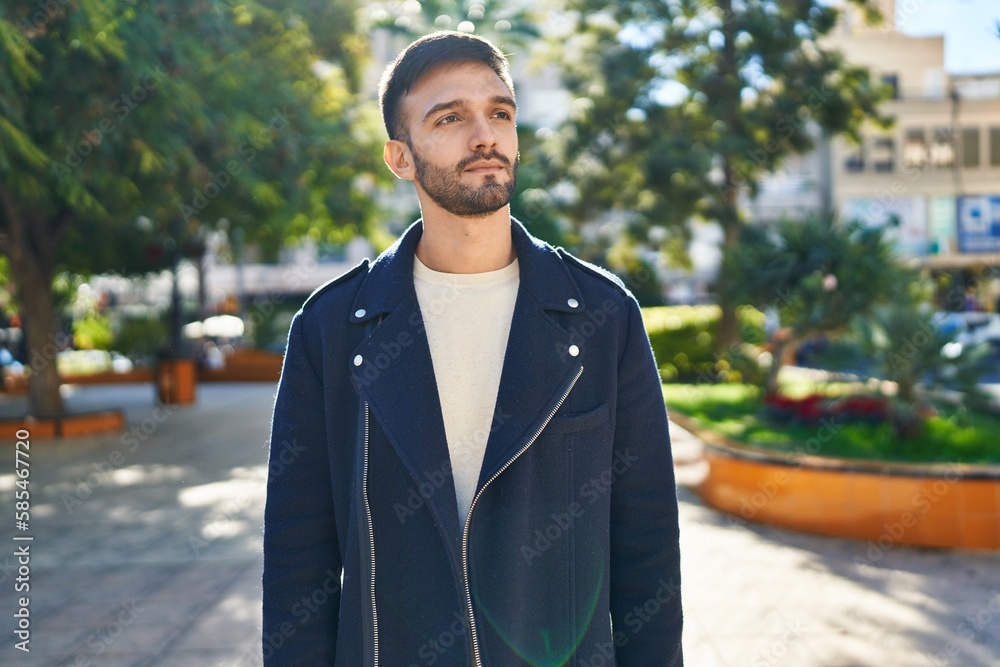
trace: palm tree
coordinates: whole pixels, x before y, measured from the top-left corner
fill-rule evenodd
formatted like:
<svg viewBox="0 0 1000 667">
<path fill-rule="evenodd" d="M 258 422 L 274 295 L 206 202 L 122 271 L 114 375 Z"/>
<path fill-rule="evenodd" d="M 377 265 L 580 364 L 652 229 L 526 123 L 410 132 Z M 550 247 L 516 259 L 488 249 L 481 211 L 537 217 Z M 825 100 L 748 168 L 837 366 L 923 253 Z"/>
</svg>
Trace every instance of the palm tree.
<svg viewBox="0 0 1000 667">
<path fill-rule="evenodd" d="M 954 334 L 946 331 L 935 323 L 929 306 L 914 299 L 902 299 L 876 306 L 867 318 L 861 318 L 856 322 L 855 335 L 867 357 L 876 362 L 871 374 L 896 385 L 891 411 L 893 423 L 897 435 L 902 438 L 917 437 L 922 431 L 924 415 L 931 411 L 935 403 L 950 394 L 961 399 L 967 407 L 984 406 L 989 400 L 978 382 L 984 367 L 983 361 L 989 352 L 987 344 L 967 348 L 953 340 Z"/>
</svg>

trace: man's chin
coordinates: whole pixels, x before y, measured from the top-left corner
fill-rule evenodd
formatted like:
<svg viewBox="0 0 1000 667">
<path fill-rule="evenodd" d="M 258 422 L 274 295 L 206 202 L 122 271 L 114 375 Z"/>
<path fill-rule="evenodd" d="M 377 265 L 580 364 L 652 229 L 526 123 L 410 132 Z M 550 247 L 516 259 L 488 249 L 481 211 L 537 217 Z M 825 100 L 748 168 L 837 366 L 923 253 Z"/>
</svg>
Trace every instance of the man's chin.
<svg viewBox="0 0 1000 667">
<path fill-rule="evenodd" d="M 470 176 L 476 184 L 480 184 L 478 187 L 483 187 L 496 186 L 507 187 L 511 181 L 510 174 L 503 172 L 490 172 L 478 174 L 466 171 L 466 175 Z M 470 187 L 477 187 L 476 185 Z"/>
<path fill-rule="evenodd" d="M 451 212 L 462 217 L 479 219 L 488 217 L 505 208 L 509 204 L 509 200 L 498 205 L 491 204 L 469 209 L 464 209 Z"/>
</svg>

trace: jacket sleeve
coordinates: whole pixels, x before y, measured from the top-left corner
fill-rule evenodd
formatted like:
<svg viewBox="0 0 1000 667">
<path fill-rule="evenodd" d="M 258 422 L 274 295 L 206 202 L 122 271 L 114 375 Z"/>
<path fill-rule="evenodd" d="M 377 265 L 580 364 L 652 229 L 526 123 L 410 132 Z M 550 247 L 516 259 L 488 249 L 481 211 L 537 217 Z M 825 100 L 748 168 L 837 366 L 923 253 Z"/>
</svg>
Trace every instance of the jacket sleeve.
<svg viewBox="0 0 1000 667">
<path fill-rule="evenodd" d="M 263 664 L 268 667 L 312 666 L 333 664 L 340 602 L 341 563 L 337 539 L 327 444 L 322 381 L 307 356 L 303 336 L 303 315 L 300 310 L 291 326 L 273 413 L 264 522 L 263 618 L 262 637 Z"/>
<path fill-rule="evenodd" d="M 625 349 L 619 362 L 616 423 L 611 501 L 611 610 L 617 667 L 680 667 L 683 663 L 681 641 L 682 622 L 678 511 L 668 424 L 659 375 L 636 301 L 628 297 Z"/>
</svg>

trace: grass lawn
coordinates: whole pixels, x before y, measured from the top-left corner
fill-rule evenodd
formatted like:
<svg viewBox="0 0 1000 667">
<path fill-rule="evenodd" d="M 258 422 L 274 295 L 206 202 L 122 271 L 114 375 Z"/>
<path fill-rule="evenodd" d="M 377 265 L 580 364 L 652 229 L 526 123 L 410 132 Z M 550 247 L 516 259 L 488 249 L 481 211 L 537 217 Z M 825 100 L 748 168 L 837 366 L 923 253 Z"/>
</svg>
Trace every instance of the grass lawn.
<svg viewBox="0 0 1000 667">
<path fill-rule="evenodd" d="M 757 447 L 781 451 L 806 451 L 805 446 L 812 438 L 810 452 L 822 456 L 874 460 L 892 460 L 904 462 L 948 462 L 978 464 L 1000 464 L 1000 417 L 953 410 L 929 419 L 920 438 L 906 441 L 894 438 L 890 424 L 874 424 L 835 422 L 835 434 L 828 438 L 829 429 L 821 433 L 828 441 L 819 443 L 820 427 L 814 425 L 777 423 L 765 418 L 762 409 L 762 392 L 754 387 L 736 384 L 704 385 L 663 384 L 663 392 L 668 410 L 686 415 L 738 442 Z"/>
</svg>

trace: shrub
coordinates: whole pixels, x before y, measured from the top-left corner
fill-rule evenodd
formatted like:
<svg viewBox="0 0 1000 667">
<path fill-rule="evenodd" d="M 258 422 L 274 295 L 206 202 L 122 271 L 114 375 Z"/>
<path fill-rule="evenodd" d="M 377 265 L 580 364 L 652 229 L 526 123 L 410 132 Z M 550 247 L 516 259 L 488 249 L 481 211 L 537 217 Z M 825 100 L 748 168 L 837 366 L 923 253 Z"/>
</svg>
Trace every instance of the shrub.
<svg viewBox="0 0 1000 667">
<path fill-rule="evenodd" d="M 91 313 L 82 318 L 74 319 L 72 327 L 74 344 L 78 349 L 87 350 L 110 350 L 114 339 L 110 319 L 98 313 Z"/>
<path fill-rule="evenodd" d="M 734 346 L 722 356 L 715 353 L 715 331 L 721 316 L 720 308 L 715 305 L 692 306 L 668 306 L 643 308 L 642 312 L 650 343 L 663 380 L 673 382 L 740 382 L 757 383 L 762 374 L 757 361 L 759 354 L 754 344 L 764 340 L 764 314 L 749 306 L 738 308 L 741 336 L 745 342 Z"/>
<path fill-rule="evenodd" d="M 131 359 L 149 363 L 156 357 L 157 352 L 165 346 L 168 336 L 167 326 L 157 314 L 151 317 L 127 317 L 122 322 L 113 347 Z"/>
<path fill-rule="evenodd" d="M 295 313 L 302 303 L 297 300 L 292 300 L 276 303 L 270 299 L 258 299 L 252 303 L 245 320 L 249 322 L 250 326 L 246 337 L 252 347 L 256 348 L 283 352 L 288 330 Z"/>
</svg>

